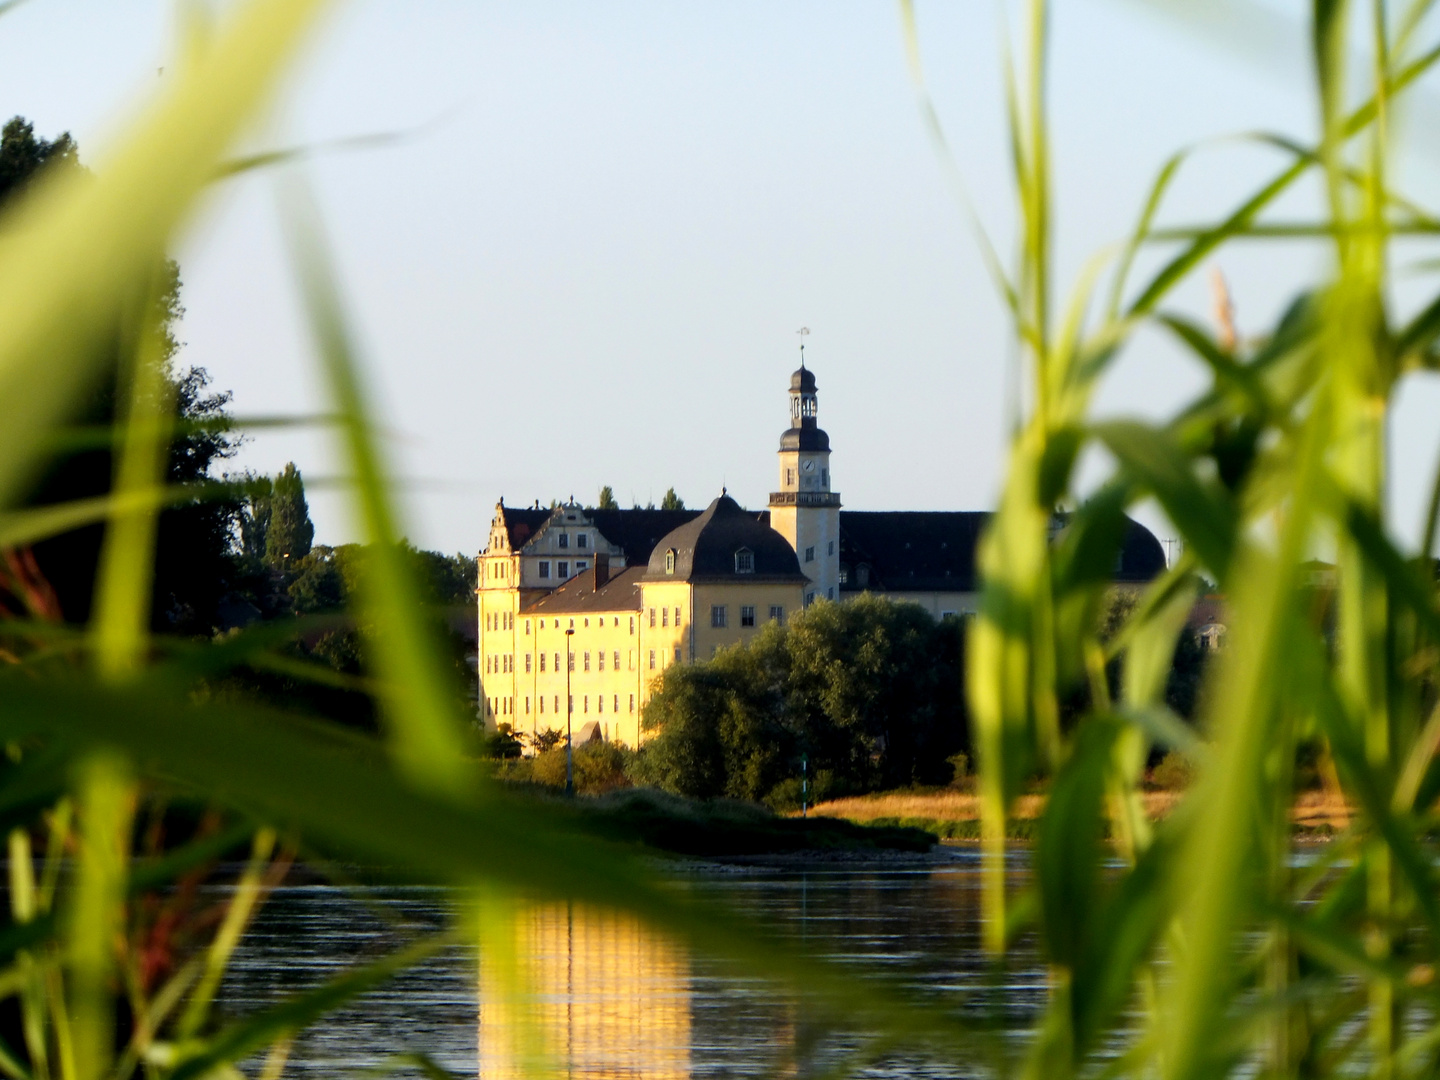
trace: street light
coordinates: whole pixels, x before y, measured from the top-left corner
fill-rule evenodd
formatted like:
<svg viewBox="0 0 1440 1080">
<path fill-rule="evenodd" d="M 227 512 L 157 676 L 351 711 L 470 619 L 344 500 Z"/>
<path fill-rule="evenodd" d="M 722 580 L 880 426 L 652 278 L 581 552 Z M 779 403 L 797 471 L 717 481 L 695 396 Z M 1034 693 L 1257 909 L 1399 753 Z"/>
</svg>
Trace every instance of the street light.
<svg viewBox="0 0 1440 1080">
<path fill-rule="evenodd" d="M 566 646 L 567 730 L 566 735 L 566 772 L 565 795 L 574 796 L 573 769 L 573 743 L 571 725 L 571 718 L 573 711 L 573 696 L 571 692 L 571 672 L 573 668 L 573 655 L 571 639 L 575 632 L 573 627 L 565 630 Z"/>
</svg>

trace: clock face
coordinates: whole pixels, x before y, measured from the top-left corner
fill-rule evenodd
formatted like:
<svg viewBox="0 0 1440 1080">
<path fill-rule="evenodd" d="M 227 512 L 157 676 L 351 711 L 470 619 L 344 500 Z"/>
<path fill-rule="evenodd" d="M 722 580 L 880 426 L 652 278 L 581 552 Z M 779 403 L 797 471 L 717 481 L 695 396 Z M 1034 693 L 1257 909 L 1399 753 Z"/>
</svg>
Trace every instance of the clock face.
<svg viewBox="0 0 1440 1080">
<path fill-rule="evenodd" d="M 802 469 L 807 473 L 813 472 L 815 468 L 815 462 L 812 460 L 808 460 L 803 463 Z"/>
</svg>

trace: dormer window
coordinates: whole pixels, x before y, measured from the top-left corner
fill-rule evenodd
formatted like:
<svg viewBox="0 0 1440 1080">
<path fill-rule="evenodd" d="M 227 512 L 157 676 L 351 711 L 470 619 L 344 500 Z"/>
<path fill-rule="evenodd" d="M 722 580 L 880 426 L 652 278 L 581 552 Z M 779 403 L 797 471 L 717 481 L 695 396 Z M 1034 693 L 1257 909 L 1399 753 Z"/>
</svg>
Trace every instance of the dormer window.
<svg viewBox="0 0 1440 1080">
<path fill-rule="evenodd" d="M 734 553 L 735 570 L 736 574 L 745 574 L 754 573 L 754 554 L 749 548 L 741 548 Z"/>
<path fill-rule="evenodd" d="M 667 550 L 665 554 L 665 572 L 672 575 L 675 571 L 676 557 L 676 550 L 672 548 Z"/>
</svg>

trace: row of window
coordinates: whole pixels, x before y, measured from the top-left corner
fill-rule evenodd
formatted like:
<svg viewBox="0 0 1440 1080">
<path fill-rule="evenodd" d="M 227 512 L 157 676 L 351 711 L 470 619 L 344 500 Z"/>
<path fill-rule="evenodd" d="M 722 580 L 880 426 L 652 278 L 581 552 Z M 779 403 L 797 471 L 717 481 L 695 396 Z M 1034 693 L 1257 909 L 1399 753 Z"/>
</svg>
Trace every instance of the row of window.
<svg viewBox="0 0 1440 1080">
<path fill-rule="evenodd" d="M 728 628 L 728 605 L 711 605 L 711 628 Z M 749 628 L 756 626 L 756 607 L 749 605 L 741 605 L 739 609 L 740 615 L 740 627 Z M 770 605 L 769 610 L 769 620 L 784 624 L 784 607 L 779 605 Z"/>
<path fill-rule="evenodd" d="M 513 714 L 514 699 L 510 697 L 487 697 L 486 702 L 487 713 L 491 716 L 504 716 Z M 594 695 L 596 713 L 605 713 L 606 695 Z M 621 710 L 620 694 L 610 695 L 611 707 L 610 711 L 618 714 Z M 581 712 L 590 713 L 591 695 L 582 695 Z M 554 695 L 551 714 L 559 714 L 561 710 L 560 695 Z M 536 702 L 540 714 L 546 714 L 546 697 L 540 695 Z M 628 711 L 633 714 L 635 710 L 635 694 L 628 694 Z M 531 711 L 531 697 L 527 695 L 524 699 L 524 712 L 528 715 Z M 574 711 L 575 700 L 573 694 L 568 699 L 571 710 Z"/>
<path fill-rule="evenodd" d="M 500 612 L 486 615 L 486 630 L 506 630 L 513 629 L 514 623 L 514 617 L 513 613 Z"/>
<path fill-rule="evenodd" d="M 589 538 L 587 533 L 576 533 L 576 547 L 579 549 L 585 549 L 589 547 Z M 562 549 L 569 548 L 569 534 L 562 531 L 557 534 L 557 546 Z"/>
<path fill-rule="evenodd" d="M 555 563 L 556 577 L 566 579 L 571 576 L 571 564 L 567 561 L 562 560 Z M 547 560 L 540 560 L 537 564 L 537 574 L 540 579 L 551 579 L 551 562 Z M 588 563 L 582 559 L 574 563 L 574 574 L 578 575 L 588 569 Z"/>
<path fill-rule="evenodd" d="M 486 674 L 513 673 L 516 656 L 505 654 L 492 654 L 486 656 L 485 669 Z M 617 649 L 609 652 L 600 649 L 593 654 L 597 671 L 606 671 L 608 654 L 611 670 L 621 671 L 621 651 Z M 542 652 L 537 654 L 524 653 L 524 669 L 527 674 L 532 673 L 532 666 L 538 654 L 538 671 L 544 674 L 547 670 L 547 661 L 552 654 Z M 592 650 L 585 650 L 581 656 L 583 671 L 592 671 Z M 561 672 L 561 653 L 554 652 L 552 671 Z M 628 650 L 628 670 L 635 670 L 634 650 Z M 570 652 L 569 657 L 569 670 L 575 671 L 576 653 Z"/>
<path fill-rule="evenodd" d="M 658 608 L 660 615 L 660 626 L 665 627 L 670 626 L 670 613 L 672 609 L 667 607 Z M 648 624 L 650 628 L 655 628 L 657 624 L 657 608 L 651 606 L 648 610 Z M 677 606 L 673 608 L 673 625 L 678 628 L 682 624 L 681 607 Z"/>
</svg>

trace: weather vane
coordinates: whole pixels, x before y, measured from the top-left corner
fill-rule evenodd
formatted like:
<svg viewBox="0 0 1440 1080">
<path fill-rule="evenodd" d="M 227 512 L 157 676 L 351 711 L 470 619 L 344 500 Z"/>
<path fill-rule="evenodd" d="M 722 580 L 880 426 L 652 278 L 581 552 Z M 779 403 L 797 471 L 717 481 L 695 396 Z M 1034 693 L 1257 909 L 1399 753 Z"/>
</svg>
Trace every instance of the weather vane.
<svg viewBox="0 0 1440 1080">
<path fill-rule="evenodd" d="M 808 327 L 802 327 L 795 332 L 801 337 L 800 346 L 801 368 L 804 369 L 804 357 L 805 337 L 809 335 L 810 331 Z"/>
</svg>

